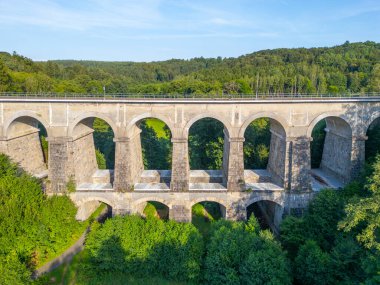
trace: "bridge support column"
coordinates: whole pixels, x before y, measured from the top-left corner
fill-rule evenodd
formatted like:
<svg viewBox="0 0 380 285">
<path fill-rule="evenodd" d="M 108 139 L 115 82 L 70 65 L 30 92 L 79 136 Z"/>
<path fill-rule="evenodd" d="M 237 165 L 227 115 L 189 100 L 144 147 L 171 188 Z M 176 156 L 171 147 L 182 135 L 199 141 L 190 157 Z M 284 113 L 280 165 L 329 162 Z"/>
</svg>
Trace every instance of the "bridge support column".
<svg viewBox="0 0 380 285">
<path fill-rule="evenodd" d="M 224 182 L 227 186 L 228 191 L 232 191 L 234 192 L 243 190 L 245 184 L 244 179 L 244 167 L 243 146 L 244 138 L 235 137 L 231 139 L 225 131 L 224 145 L 223 164 L 223 176 Z"/>
<path fill-rule="evenodd" d="M 73 156 L 73 161 L 75 177 L 75 181 L 77 185 L 84 183 L 91 183 L 93 182 L 92 178 L 93 174 L 97 171 L 98 167 L 96 159 L 94 138 L 93 137 L 93 130 L 87 130 L 78 136 L 73 138 L 72 144 Z"/>
<path fill-rule="evenodd" d="M 188 145 L 188 140 L 184 138 L 172 138 L 172 161 L 171 182 L 170 186 L 172 191 L 176 192 L 189 191 L 189 168 Z"/>
<path fill-rule="evenodd" d="M 47 191 L 54 194 L 63 193 L 66 191 L 67 182 L 75 178 L 74 175 L 75 175 L 73 158 L 72 141 L 67 137 L 49 137 L 48 140 L 49 146 L 48 150 L 49 156 L 48 169 L 49 173 L 48 178 L 49 176 L 50 183 L 47 188 Z"/>
<path fill-rule="evenodd" d="M 365 142 L 368 138 L 368 137 L 364 135 L 360 135 L 358 136 L 353 136 L 352 140 L 351 161 L 351 179 L 357 178 L 363 168 L 365 163 Z"/>
<path fill-rule="evenodd" d="M 225 218 L 228 220 L 235 221 L 243 221 L 247 220 L 247 213 L 246 208 L 241 204 L 236 202 L 226 207 L 226 214 Z"/>
<path fill-rule="evenodd" d="M 353 148 L 351 127 L 344 121 L 340 119 L 334 118 L 326 118 L 326 134 L 321 163 L 320 168 L 327 173 L 331 175 L 345 183 L 349 182 L 351 179 L 351 155 Z"/>
<path fill-rule="evenodd" d="M 186 205 L 178 204 L 176 205 L 172 205 L 172 206 L 169 210 L 169 218 L 178 222 L 191 222 L 192 214 L 191 208 L 187 207 Z"/>
<path fill-rule="evenodd" d="M 285 180 L 285 186 L 288 190 L 299 191 L 307 191 L 311 190 L 311 181 L 310 172 L 311 166 L 310 147 L 310 143 L 311 139 L 307 137 L 301 136 L 303 137 L 288 137 L 286 143 L 286 159 Z"/>
<path fill-rule="evenodd" d="M 136 137 L 139 141 L 141 136 L 137 136 L 130 138 L 114 138 L 115 146 L 115 158 L 114 181 L 114 190 L 121 192 L 133 191 L 134 184 L 138 182 L 140 175 L 143 170 L 142 161 L 139 157 L 141 154 L 141 142 L 136 144 Z M 138 153 L 138 148 L 140 145 L 140 153 Z"/>
<path fill-rule="evenodd" d="M 270 149 L 268 162 L 267 169 L 271 176 L 271 180 L 276 184 L 280 185 L 282 187 L 286 187 L 285 177 L 286 166 L 288 158 L 287 155 L 287 150 L 288 144 L 287 146 L 285 134 L 282 127 L 277 123 L 273 120 L 271 120 L 271 126 L 270 133 L 271 131 Z"/>
</svg>

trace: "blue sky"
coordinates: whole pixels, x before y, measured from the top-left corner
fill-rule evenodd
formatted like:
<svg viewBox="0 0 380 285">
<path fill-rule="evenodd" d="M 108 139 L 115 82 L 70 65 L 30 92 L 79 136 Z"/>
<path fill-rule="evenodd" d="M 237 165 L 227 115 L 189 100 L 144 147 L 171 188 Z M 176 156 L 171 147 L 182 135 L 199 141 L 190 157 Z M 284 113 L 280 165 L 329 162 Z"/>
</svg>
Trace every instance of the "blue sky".
<svg viewBox="0 0 380 285">
<path fill-rule="evenodd" d="M 341 44 L 347 40 L 351 42 L 370 40 L 380 42 L 380 0 L 207 0 L 76 0 L 0 0 L 0 50 L 19 53 L 35 60 L 62 59 L 83 59 L 125 61 L 153 61 L 173 58 L 214 57 L 234 57 L 259 50 L 286 47 L 300 47 L 331 46 Z"/>
</svg>

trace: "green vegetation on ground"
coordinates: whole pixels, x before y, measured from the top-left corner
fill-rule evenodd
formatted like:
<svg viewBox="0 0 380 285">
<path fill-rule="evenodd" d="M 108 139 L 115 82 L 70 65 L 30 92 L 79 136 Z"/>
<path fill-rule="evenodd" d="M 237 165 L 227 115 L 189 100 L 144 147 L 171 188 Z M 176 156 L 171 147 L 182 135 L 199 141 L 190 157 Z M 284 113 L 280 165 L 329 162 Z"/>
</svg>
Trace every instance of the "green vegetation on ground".
<svg viewBox="0 0 380 285">
<path fill-rule="evenodd" d="M 222 215 L 220 207 L 221 205 L 215 202 L 201 202 L 196 204 L 192 208 L 192 224 L 198 229 L 205 239 L 207 239 L 209 235 L 210 230 L 212 226 L 212 223 L 222 218 Z"/>
<path fill-rule="evenodd" d="M 87 227 L 88 222 L 81 223 L 75 220 L 76 208 L 70 199 L 66 196 L 56 196 L 48 197 L 44 195 L 40 181 L 27 174 L 10 161 L 7 156 L 0 154 L 0 203 L 1 207 L 0 216 L 0 256 L 3 261 L 0 266 L 0 284 L 26 284 L 32 271 L 63 252 L 77 240 Z"/>
</svg>

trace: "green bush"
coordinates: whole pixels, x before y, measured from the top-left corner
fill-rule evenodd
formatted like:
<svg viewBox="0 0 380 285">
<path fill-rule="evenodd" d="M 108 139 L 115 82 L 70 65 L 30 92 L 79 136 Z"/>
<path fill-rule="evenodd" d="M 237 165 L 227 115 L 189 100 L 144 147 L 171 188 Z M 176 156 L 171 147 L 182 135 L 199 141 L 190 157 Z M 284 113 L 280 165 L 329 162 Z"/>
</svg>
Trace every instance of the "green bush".
<svg viewBox="0 0 380 285">
<path fill-rule="evenodd" d="M 267 232 L 260 232 L 258 228 L 258 223 L 253 217 L 247 224 L 240 222 L 232 222 L 221 220 L 214 223 L 211 230 L 209 243 L 207 246 L 206 255 L 204 263 L 204 278 L 207 284 L 291 284 L 290 269 L 288 261 L 279 244 L 275 242 L 272 235 Z"/>
<path fill-rule="evenodd" d="M 1 269 L 3 273 L 0 280 L 16 280 L 13 282 L 0 282 L 0 284 L 17 284 L 18 277 L 21 280 L 25 280 L 25 268 L 31 270 L 40 265 L 47 260 L 68 247 L 74 238 L 78 237 L 84 230 L 84 225 L 75 220 L 76 208 L 69 198 L 65 196 L 56 196 L 48 198 L 44 195 L 39 181 L 35 178 L 18 169 L 5 155 L 0 154 L 0 203 L 1 207 L 0 216 L 0 257 L 3 262 Z"/>
<path fill-rule="evenodd" d="M 326 284 L 334 284 L 333 280 L 332 271 L 332 261 L 328 253 L 322 251 L 315 241 L 309 240 L 304 244 L 300 247 L 299 252 L 295 260 L 296 275 L 296 279 L 302 284 L 308 285 L 319 284 L 321 285 Z"/>
<path fill-rule="evenodd" d="M 200 234 L 193 225 L 189 224 L 177 223 L 173 221 L 165 222 L 161 220 L 153 218 L 144 219 L 137 216 L 126 216 L 124 217 L 116 217 L 107 221 L 96 230 L 92 231 L 88 236 L 86 240 L 86 248 L 89 252 L 89 268 L 91 268 L 91 274 L 104 274 L 111 272 L 130 274 L 137 276 L 161 276 L 171 280 L 198 280 L 200 273 L 201 258 L 203 250 L 203 242 Z"/>
</svg>

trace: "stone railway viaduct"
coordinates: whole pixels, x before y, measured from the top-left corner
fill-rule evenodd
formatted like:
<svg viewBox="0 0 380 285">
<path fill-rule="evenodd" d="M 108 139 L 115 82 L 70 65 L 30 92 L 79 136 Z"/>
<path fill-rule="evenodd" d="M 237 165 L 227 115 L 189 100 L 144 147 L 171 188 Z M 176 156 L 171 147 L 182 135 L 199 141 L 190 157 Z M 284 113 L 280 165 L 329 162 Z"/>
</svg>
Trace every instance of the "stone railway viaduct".
<svg viewBox="0 0 380 285">
<path fill-rule="evenodd" d="M 75 181 L 78 190 L 69 194 L 79 209 L 77 219 L 86 219 L 101 201 L 112 207 L 112 214 L 140 213 L 148 201 L 158 201 L 168 206 L 170 218 L 180 221 L 191 221 L 191 206 L 202 201 L 214 201 L 220 204 L 227 219 L 245 219 L 248 205 L 258 201 L 276 225 L 284 213 L 304 208 L 319 186 L 339 187 L 357 175 L 364 162 L 366 133 L 368 128 L 380 115 L 380 97 L 351 98 L 275 99 L 266 100 L 222 99 L 210 100 L 101 98 L 23 98 L 1 97 L 0 102 L 0 152 L 7 154 L 23 168 L 36 176 L 47 176 L 47 194 L 61 194 L 66 192 L 67 183 L 71 180 Z M 224 139 L 223 171 L 194 171 L 189 169 L 188 136 L 190 127 L 201 118 L 214 118 L 224 124 Z M 157 118 L 166 123 L 172 134 L 172 171 L 143 171 L 139 123 L 146 118 Z M 269 162 L 266 170 L 252 171 L 244 169 L 243 146 L 245 130 L 252 121 L 263 116 L 270 119 L 271 136 Z M 114 132 L 115 152 L 115 171 L 98 171 L 96 161 L 92 126 L 94 118 L 100 118 L 107 122 Z M 326 122 L 326 135 L 320 169 L 311 170 L 310 155 L 311 134 L 315 125 L 324 118 Z M 48 160 L 46 164 L 39 139 L 39 122 L 47 129 L 49 147 Z M 266 204 L 259 201 L 271 201 Z"/>
</svg>

